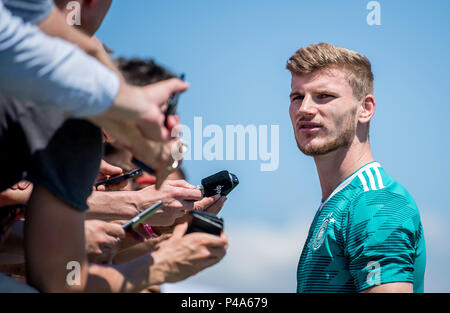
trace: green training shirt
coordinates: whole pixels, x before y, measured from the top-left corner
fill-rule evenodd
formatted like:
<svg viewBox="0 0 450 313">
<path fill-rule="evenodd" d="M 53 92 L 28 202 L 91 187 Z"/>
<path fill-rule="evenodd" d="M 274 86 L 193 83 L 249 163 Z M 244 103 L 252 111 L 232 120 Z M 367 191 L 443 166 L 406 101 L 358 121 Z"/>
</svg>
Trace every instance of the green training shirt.
<svg viewBox="0 0 450 313">
<path fill-rule="evenodd" d="M 426 257 L 424 236 L 419 211 L 414 201 L 405 188 L 385 173 L 379 163 L 372 162 L 365 165 L 343 181 L 320 206 L 314 218 L 298 264 L 297 277 L 297 292 L 358 292 L 377 285 L 393 282 L 412 282 L 414 292 L 424 292 L 424 277 Z"/>
</svg>

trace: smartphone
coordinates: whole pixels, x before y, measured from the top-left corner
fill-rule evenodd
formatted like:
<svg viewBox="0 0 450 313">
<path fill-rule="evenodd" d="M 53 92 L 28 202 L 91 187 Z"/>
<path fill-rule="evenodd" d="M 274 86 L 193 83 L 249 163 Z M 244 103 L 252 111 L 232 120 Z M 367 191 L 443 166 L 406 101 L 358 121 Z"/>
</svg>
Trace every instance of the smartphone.
<svg viewBox="0 0 450 313">
<path fill-rule="evenodd" d="M 179 92 L 177 92 L 173 94 L 169 100 L 168 107 L 165 113 L 165 121 L 164 123 L 167 128 L 167 119 L 168 115 L 172 115 L 176 114 L 178 102 L 179 97 L 181 93 Z M 184 81 L 185 77 L 185 75 L 186 74 L 182 73 L 179 78 Z"/>
<path fill-rule="evenodd" d="M 202 232 L 220 236 L 224 228 L 224 222 L 222 218 L 220 218 L 213 214 L 201 211 L 197 211 L 189 211 L 189 214 L 193 217 L 192 222 L 188 229 L 186 233 L 187 234 L 195 232 Z"/>
<path fill-rule="evenodd" d="M 147 209 L 140 213 L 121 227 L 127 232 L 133 231 L 136 227 L 147 219 L 151 216 L 156 213 L 159 208 L 159 207 L 164 203 L 160 200 Z"/>
<path fill-rule="evenodd" d="M 117 184 L 128 179 L 142 175 L 143 172 L 142 169 L 138 168 L 138 169 L 133 170 L 120 176 L 109 179 L 96 183 L 94 186 L 97 187 L 101 185 L 107 186 Z"/>
</svg>

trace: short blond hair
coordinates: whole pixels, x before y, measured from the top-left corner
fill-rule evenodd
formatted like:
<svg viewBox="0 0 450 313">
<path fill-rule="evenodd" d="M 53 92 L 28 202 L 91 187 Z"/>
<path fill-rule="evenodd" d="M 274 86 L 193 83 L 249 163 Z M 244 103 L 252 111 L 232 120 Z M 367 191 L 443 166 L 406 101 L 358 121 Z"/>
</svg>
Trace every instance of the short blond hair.
<svg viewBox="0 0 450 313">
<path fill-rule="evenodd" d="M 373 83 L 374 77 L 371 68 L 371 63 L 365 56 L 357 52 L 344 48 L 325 43 L 320 43 L 300 48 L 287 62 L 286 68 L 294 75 L 302 75 L 309 74 L 315 71 L 327 68 L 335 68 L 342 69 L 348 72 L 348 81 L 352 88 L 354 96 L 359 100 L 369 94 L 373 94 Z"/>
</svg>

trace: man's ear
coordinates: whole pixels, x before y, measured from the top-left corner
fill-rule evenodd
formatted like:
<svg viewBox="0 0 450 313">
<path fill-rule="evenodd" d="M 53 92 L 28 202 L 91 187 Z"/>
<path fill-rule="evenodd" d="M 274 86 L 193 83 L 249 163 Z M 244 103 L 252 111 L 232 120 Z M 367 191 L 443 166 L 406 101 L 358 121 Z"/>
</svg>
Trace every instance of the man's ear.
<svg viewBox="0 0 450 313">
<path fill-rule="evenodd" d="M 361 108 L 358 120 L 359 123 L 364 124 L 369 123 L 371 119 L 375 112 L 375 108 L 376 104 L 374 97 L 372 94 L 370 94 L 365 96 L 361 103 Z"/>
</svg>

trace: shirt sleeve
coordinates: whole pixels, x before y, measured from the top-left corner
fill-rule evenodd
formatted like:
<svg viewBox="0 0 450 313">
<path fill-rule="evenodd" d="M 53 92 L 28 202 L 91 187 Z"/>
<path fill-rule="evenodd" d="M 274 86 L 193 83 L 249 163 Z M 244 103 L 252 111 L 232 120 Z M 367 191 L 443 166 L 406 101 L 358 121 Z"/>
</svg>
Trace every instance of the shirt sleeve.
<svg viewBox="0 0 450 313">
<path fill-rule="evenodd" d="M 22 19 L 12 16 L 0 0 L 0 91 L 10 96 L 23 100 L 31 100 L 44 107 L 50 107 L 70 114 L 75 117 L 84 117 L 97 115 L 103 112 L 111 106 L 119 90 L 120 80 L 116 74 L 101 64 L 94 58 L 85 54 L 81 49 L 63 40 L 47 36 L 36 27 L 28 23 L 24 23 Z"/>
<path fill-rule="evenodd" d="M 22 18 L 26 22 L 34 24 L 38 23 L 45 19 L 50 13 L 53 7 L 53 0 L 2 0 L 5 6 L 13 15 Z"/>
<path fill-rule="evenodd" d="M 383 190 L 364 192 L 353 203 L 349 213 L 346 238 L 345 251 L 346 255 L 349 260 L 349 270 L 354 280 L 355 286 L 358 292 L 376 285 L 394 282 L 414 282 L 415 247 L 419 236 L 418 232 L 420 228 L 420 217 L 419 212 L 415 204 L 410 202 L 406 197 Z"/>
</svg>

